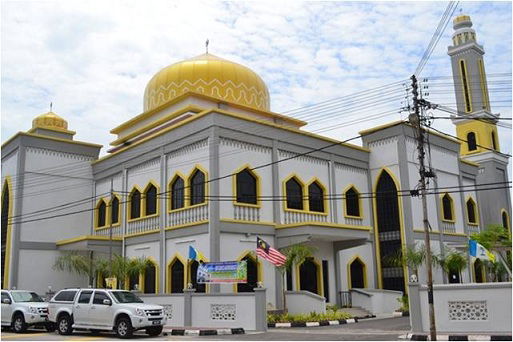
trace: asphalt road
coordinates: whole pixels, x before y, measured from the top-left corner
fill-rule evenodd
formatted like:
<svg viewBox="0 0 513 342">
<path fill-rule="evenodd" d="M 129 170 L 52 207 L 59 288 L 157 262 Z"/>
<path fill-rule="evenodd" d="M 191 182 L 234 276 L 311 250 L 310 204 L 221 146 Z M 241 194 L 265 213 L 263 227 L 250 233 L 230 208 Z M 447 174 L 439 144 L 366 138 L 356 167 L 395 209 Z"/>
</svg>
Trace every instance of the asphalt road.
<svg viewBox="0 0 513 342">
<path fill-rule="evenodd" d="M 336 340 L 342 341 L 349 340 L 398 340 L 399 336 L 407 334 L 410 328 L 409 323 L 409 317 L 401 317 L 397 318 L 375 319 L 363 320 L 357 323 L 334 326 L 302 328 L 276 328 L 270 329 L 265 333 L 247 333 L 243 335 L 201 336 L 168 336 L 150 337 L 141 332 L 136 333 L 136 339 L 153 340 L 208 340 L 261 341 L 313 341 Z M 49 341 L 53 340 L 62 341 L 91 341 L 114 340 L 119 341 L 113 333 L 102 333 L 99 335 L 93 335 L 88 332 L 77 332 L 70 336 L 62 336 L 55 333 L 49 333 L 42 330 L 33 329 L 24 334 L 15 334 L 6 330 L 2 330 L 1 339 L 7 341 Z"/>
</svg>

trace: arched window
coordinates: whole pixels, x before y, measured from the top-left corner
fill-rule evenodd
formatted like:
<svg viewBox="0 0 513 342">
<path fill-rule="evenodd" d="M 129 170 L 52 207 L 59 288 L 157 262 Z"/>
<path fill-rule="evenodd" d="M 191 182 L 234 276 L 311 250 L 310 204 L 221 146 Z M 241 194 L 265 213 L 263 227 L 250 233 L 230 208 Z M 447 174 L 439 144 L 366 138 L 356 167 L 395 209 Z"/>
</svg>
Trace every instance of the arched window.
<svg viewBox="0 0 513 342">
<path fill-rule="evenodd" d="M 111 217 L 110 215 L 111 223 L 114 225 L 119 223 L 119 207 L 120 205 L 119 198 L 115 196 L 112 198 L 111 205 Z"/>
<path fill-rule="evenodd" d="M 236 174 L 236 202 L 240 203 L 253 204 L 258 204 L 257 195 L 257 177 L 247 168 Z"/>
<path fill-rule="evenodd" d="M 477 215 L 476 204 L 472 198 L 469 198 L 466 203 L 467 211 L 467 216 L 469 225 L 470 224 L 477 224 Z"/>
<path fill-rule="evenodd" d="M 286 204 L 288 209 L 292 209 L 303 210 L 303 193 L 302 184 L 294 177 L 286 181 Z"/>
<path fill-rule="evenodd" d="M 477 150 L 476 136 L 474 132 L 471 132 L 467 133 L 467 139 L 468 151 L 472 151 Z"/>
<path fill-rule="evenodd" d="M 145 207 L 145 215 L 153 215 L 157 213 L 157 190 L 156 186 L 151 183 L 146 187 L 146 188 L 144 196 L 145 200 L 144 199 Z"/>
<path fill-rule="evenodd" d="M 170 205 L 172 210 L 183 208 L 185 204 L 184 201 L 184 179 L 181 177 L 177 175 L 175 177 L 171 183 L 170 187 L 171 193 L 171 201 Z"/>
<path fill-rule="evenodd" d="M 237 292 L 254 292 L 254 290 L 257 286 L 257 282 L 261 280 L 258 278 L 259 272 L 259 265 L 253 257 L 247 254 L 240 261 L 245 260 L 247 263 L 247 283 L 237 283 Z"/>
<path fill-rule="evenodd" d="M 467 69 L 464 60 L 460 60 L 460 71 L 461 77 L 463 84 L 463 94 L 466 112 L 472 112 L 471 95 L 471 89 L 469 79 L 467 73 Z"/>
<path fill-rule="evenodd" d="M 107 214 L 106 216 L 107 206 L 104 200 L 102 199 L 101 199 L 98 204 L 97 207 L 96 226 L 98 227 L 102 227 L 106 225 L 106 220 Z"/>
<path fill-rule="evenodd" d="M 174 257 L 176 258 L 170 263 L 168 271 L 170 275 L 170 283 L 169 288 L 171 293 L 183 293 L 183 289 L 185 288 L 185 267 L 182 261 L 178 257 Z"/>
<path fill-rule="evenodd" d="M 316 181 L 315 181 L 309 185 L 308 188 L 309 211 L 319 212 L 323 212 L 325 211 L 324 200 L 324 193 L 323 189 L 320 184 Z"/>
<path fill-rule="evenodd" d="M 357 218 L 361 217 L 360 198 L 359 193 L 354 187 L 350 187 L 345 193 L 345 212 L 346 216 L 359 217 Z"/>
<path fill-rule="evenodd" d="M 304 290 L 309 291 L 316 294 L 321 295 L 322 287 L 320 283 L 321 279 L 321 267 L 315 262 L 313 258 L 307 258 L 299 267 L 299 275 L 300 285 L 299 283 L 300 290 Z"/>
<path fill-rule="evenodd" d="M 498 150 L 496 139 L 495 133 L 492 130 L 491 135 L 492 148 L 495 150 Z"/>
<path fill-rule="evenodd" d="M 158 276 L 156 264 L 152 262 L 148 262 L 144 271 L 144 278 L 143 287 L 144 285 L 143 293 L 157 293 L 157 274 Z"/>
<path fill-rule="evenodd" d="M 506 210 L 502 210 L 501 216 L 502 220 L 502 223 L 503 227 L 509 230 L 510 230 L 509 224 L 509 220 L 508 213 L 507 214 Z"/>
<path fill-rule="evenodd" d="M 9 221 L 9 216 L 11 203 L 10 198 L 11 200 L 9 185 L 7 181 L 5 181 L 2 189 L 1 210 L 1 265 L 2 269 L 1 276 L 2 277 L 0 285 L 5 287 L 1 287 L 3 288 L 7 287 L 4 282 L 4 276 L 9 265 L 6 265 L 5 261 L 6 257 L 7 241 Z"/>
<path fill-rule="evenodd" d="M 366 267 L 362 260 L 359 257 L 355 257 L 348 265 L 348 284 L 349 288 L 366 288 Z"/>
<path fill-rule="evenodd" d="M 484 266 L 480 259 L 475 259 L 473 266 L 474 279 L 476 283 L 482 283 L 486 281 L 485 277 L 485 273 Z"/>
<path fill-rule="evenodd" d="M 193 173 L 190 179 L 190 194 L 191 196 L 190 201 L 190 205 L 195 205 L 200 204 L 205 202 L 205 186 L 206 188 L 205 179 L 205 175 L 200 169 L 196 169 Z"/>
<path fill-rule="evenodd" d="M 129 198 L 129 202 L 130 210 L 129 209 L 130 215 L 130 219 L 135 219 L 140 217 L 141 215 L 141 194 L 139 190 L 135 188 L 130 194 Z"/>
<path fill-rule="evenodd" d="M 445 221 L 449 221 L 453 222 L 455 220 L 454 215 L 453 201 L 450 195 L 446 194 L 442 196 L 442 210 L 443 220 Z"/>
<path fill-rule="evenodd" d="M 197 293 L 205 293 L 206 291 L 206 286 L 204 283 L 198 284 L 197 279 L 197 272 L 199 264 L 199 262 L 195 260 L 193 260 L 193 261 L 189 263 L 189 281 L 196 290 Z"/>
</svg>

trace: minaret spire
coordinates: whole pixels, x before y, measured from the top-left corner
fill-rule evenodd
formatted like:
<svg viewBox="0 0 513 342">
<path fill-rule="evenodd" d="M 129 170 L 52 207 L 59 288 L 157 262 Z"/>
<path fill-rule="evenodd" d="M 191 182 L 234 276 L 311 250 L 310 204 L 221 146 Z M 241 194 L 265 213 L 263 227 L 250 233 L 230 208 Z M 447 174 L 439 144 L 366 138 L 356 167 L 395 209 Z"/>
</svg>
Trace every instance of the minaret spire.
<svg viewBox="0 0 513 342">
<path fill-rule="evenodd" d="M 209 40 L 208 37 L 205 43 L 206 50 L 206 54 L 208 54 L 208 50 Z"/>
</svg>

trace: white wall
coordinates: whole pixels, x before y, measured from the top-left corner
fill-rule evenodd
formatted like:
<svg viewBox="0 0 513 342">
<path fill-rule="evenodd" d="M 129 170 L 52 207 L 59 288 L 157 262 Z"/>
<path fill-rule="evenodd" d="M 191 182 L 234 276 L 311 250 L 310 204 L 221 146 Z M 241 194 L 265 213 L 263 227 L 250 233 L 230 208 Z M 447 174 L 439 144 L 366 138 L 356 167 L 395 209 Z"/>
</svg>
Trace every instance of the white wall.
<svg viewBox="0 0 513 342">
<path fill-rule="evenodd" d="M 341 250 L 338 254 L 340 262 L 340 272 L 341 290 L 346 292 L 349 288 L 348 277 L 348 273 L 349 261 L 353 259 L 356 255 L 365 263 L 366 267 L 366 272 L 367 288 L 372 288 L 376 286 L 374 271 L 375 266 L 374 263 L 373 252 L 372 250 L 374 247 L 371 242 L 367 242 L 365 245 L 347 249 Z"/>
</svg>

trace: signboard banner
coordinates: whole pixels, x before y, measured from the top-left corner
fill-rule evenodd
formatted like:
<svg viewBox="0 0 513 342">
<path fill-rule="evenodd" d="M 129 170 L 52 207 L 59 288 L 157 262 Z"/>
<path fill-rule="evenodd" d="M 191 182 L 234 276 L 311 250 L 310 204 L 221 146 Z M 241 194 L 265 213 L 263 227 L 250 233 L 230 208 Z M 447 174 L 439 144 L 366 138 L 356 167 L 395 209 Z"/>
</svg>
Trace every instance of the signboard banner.
<svg viewBox="0 0 513 342">
<path fill-rule="evenodd" d="M 214 262 L 200 263 L 197 270 L 197 283 L 203 284 L 208 283 L 247 283 L 247 261 L 228 261 L 226 262 Z"/>
</svg>

